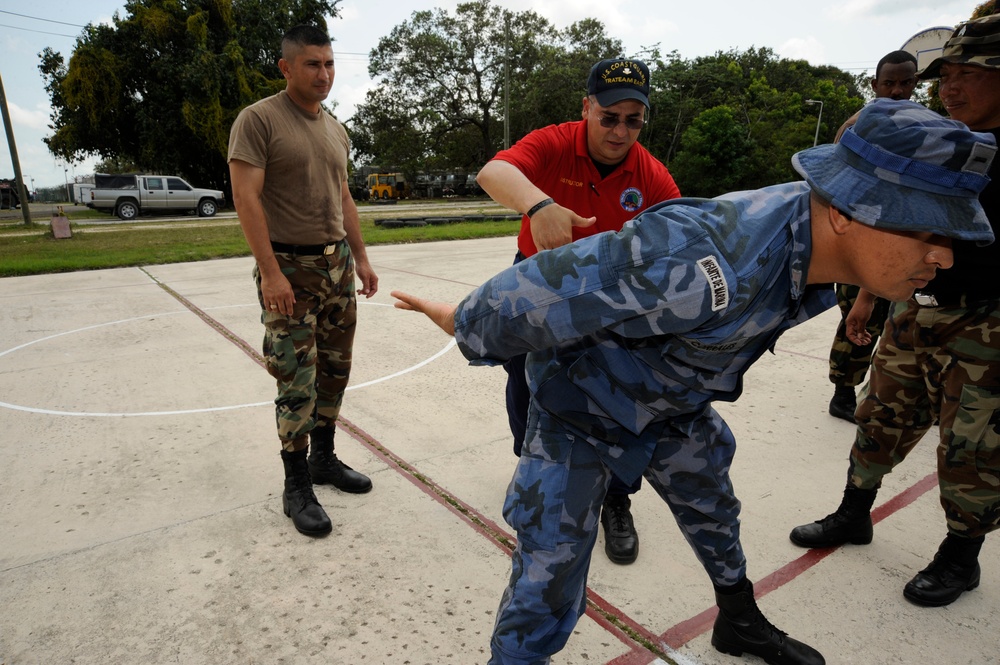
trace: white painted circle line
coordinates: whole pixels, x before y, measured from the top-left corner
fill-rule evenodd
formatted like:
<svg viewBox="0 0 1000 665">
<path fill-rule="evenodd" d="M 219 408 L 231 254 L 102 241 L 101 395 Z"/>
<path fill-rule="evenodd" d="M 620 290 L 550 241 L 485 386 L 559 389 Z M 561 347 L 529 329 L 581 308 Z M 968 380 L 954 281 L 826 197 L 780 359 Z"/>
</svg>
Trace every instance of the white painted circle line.
<svg viewBox="0 0 1000 665">
<path fill-rule="evenodd" d="M 99 412 L 76 412 L 28 407 L 0 401 L 0 408 L 42 415 L 114 418 L 183 415 L 225 411 L 263 406 L 274 406 L 273 400 L 263 402 L 185 410 L 111 413 Z M 161 317 L 183 314 L 195 314 L 185 309 L 171 312 L 156 313 L 87 326 L 72 330 L 46 336 L 17 346 L 0 353 L 1 357 L 36 344 L 64 336 L 108 326 Z M 371 386 L 406 374 L 421 368 L 439 358 L 457 345 L 452 337 L 445 347 L 430 357 L 412 366 L 389 375 L 356 385 L 348 385 L 347 391 Z M 260 307 L 257 303 L 246 305 L 229 305 L 206 308 L 202 311 L 243 307 Z M 359 300 L 359 304 L 394 307 L 384 303 L 363 303 Z"/>
</svg>

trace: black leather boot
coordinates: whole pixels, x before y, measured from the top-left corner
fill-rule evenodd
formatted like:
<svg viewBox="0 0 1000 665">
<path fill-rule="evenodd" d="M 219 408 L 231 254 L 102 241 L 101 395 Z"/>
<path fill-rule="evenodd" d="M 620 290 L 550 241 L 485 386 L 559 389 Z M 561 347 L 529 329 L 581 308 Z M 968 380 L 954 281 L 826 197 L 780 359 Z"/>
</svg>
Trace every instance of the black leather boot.
<svg viewBox="0 0 1000 665">
<path fill-rule="evenodd" d="M 719 610 L 714 626 L 711 642 L 718 651 L 735 656 L 742 656 L 744 652 L 758 656 L 771 665 L 825 665 L 825 660 L 821 654 L 811 647 L 790 637 L 773 626 L 764 616 L 756 605 L 752 583 L 745 579 L 742 591 L 734 594 L 716 591 L 716 598 Z"/>
<path fill-rule="evenodd" d="M 845 543 L 860 544 L 869 544 L 873 537 L 873 529 L 870 512 L 876 497 L 877 489 L 863 490 L 848 484 L 841 503 L 837 511 L 818 521 L 809 524 L 796 527 L 790 532 L 790 541 L 799 546 L 809 548 L 822 548 L 838 546 Z"/>
<path fill-rule="evenodd" d="M 932 562 L 905 585 L 903 593 L 905 598 L 918 605 L 933 607 L 945 606 L 957 600 L 963 592 L 973 590 L 979 585 L 981 572 L 977 557 L 986 536 L 970 539 L 949 533 L 940 546 Z"/>
<path fill-rule="evenodd" d="M 339 460 L 334 451 L 334 428 L 331 426 L 315 427 L 310 434 L 310 446 L 311 450 L 308 460 L 308 468 L 313 481 L 316 485 L 330 484 L 342 491 L 350 493 L 366 493 L 372 489 L 372 482 L 368 477 L 354 470 Z"/>
<path fill-rule="evenodd" d="M 829 413 L 833 416 L 849 422 L 853 424 L 856 422 L 854 415 L 857 407 L 856 396 L 854 388 L 837 384 L 835 387 L 835 393 L 829 404 Z"/>
<path fill-rule="evenodd" d="M 630 564 L 636 561 L 638 553 L 638 537 L 630 510 L 631 501 L 627 495 L 621 494 L 612 495 L 608 494 L 602 506 L 601 521 L 605 535 L 605 550 L 608 557 L 612 562 L 619 564 Z"/>
<path fill-rule="evenodd" d="M 312 536 L 322 536 L 331 532 L 333 525 L 314 494 L 308 468 L 305 450 L 290 452 L 282 450 L 281 455 L 285 472 L 284 491 L 282 497 L 282 504 L 285 515 L 291 518 L 296 529 L 301 533 Z"/>
</svg>

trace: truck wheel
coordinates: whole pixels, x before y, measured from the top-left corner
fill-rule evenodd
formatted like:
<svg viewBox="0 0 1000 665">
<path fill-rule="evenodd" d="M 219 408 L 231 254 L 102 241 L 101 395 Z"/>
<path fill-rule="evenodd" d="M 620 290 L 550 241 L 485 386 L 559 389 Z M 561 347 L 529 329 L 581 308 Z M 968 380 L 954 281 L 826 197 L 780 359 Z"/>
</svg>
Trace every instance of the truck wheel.
<svg viewBox="0 0 1000 665">
<path fill-rule="evenodd" d="M 217 211 L 217 206 L 215 202 L 210 199 L 204 199 L 199 204 L 198 211 L 199 217 L 211 217 L 215 215 Z"/>
<path fill-rule="evenodd" d="M 383 190 L 381 196 L 382 200 L 388 200 L 389 198 L 389 193 L 387 190 Z"/>
<path fill-rule="evenodd" d="M 136 218 L 139 212 L 138 205 L 133 201 L 127 200 L 119 203 L 115 213 L 120 219 L 128 221 Z"/>
</svg>

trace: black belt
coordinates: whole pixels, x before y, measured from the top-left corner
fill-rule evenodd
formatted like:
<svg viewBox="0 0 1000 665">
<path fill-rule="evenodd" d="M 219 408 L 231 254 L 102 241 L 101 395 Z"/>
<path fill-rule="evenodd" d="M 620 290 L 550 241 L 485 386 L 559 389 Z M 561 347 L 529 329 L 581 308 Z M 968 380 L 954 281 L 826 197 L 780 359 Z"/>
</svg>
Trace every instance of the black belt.
<svg viewBox="0 0 1000 665">
<path fill-rule="evenodd" d="M 309 245 L 295 245 L 271 241 L 271 246 L 273 251 L 277 252 L 303 256 L 318 256 L 333 253 L 336 243 Z"/>
</svg>

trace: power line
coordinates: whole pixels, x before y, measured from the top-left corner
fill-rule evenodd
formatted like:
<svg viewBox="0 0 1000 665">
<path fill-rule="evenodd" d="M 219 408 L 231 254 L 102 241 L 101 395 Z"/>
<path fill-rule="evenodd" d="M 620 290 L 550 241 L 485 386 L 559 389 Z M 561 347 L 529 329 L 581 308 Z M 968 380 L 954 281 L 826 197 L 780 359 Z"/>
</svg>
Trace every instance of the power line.
<svg viewBox="0 0 1000 665">
<path fill-rule="evenodd" d="M 74 27 L 84 28 L 84 26 L 77 24 L 65 22 L 49 19 L 27 15 L 4 10 L 0 10 L 0 13 L 40 21 L 59 24 Z M 11 26 L 3 26 L 6 27 L 13 27 Z"/>
<path fill-rule="evenodd" d="M 5 10 L 0 10 L 0 14 L 5 14 L 22 18 L 70 26 L 73 27 L 85 28 L 87 26 L 22 14 Z M 79 35 L 68 35 L 60 33 L 56 33 L 37 30 L 4 24 L 0 24 L 1 27 L 41 34 L 71 38 L 75 38 Z M 339 56 L 357 56 L 362 59 L 368 60 L 369 53 L 349 52 L 342 52 L 334 51 L 334 55 Z M 354 58 L 348 58 L 349 61 Z"/>
<path fill-rule="evenodd" d="M 3 24 L 0 24 L 0 27 L 3 27 L 18 30 L 39 34 L 64 37 L 71 38 L 76 38 L 78 35 L 69 35 L 58 33 L 49 32 L 36 30 Z"/>
</svg>

